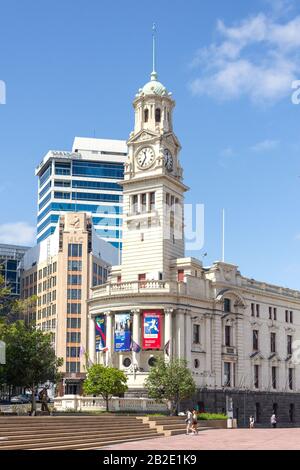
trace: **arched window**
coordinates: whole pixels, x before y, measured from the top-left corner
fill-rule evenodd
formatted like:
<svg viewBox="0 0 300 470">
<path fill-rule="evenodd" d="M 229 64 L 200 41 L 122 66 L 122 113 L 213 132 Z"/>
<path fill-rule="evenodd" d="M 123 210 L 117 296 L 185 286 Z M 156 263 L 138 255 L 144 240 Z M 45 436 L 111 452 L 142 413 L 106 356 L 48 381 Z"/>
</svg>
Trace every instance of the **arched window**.
<svg viewBox="0 0 300 470">
<path fill-rule="evenodd" d="M 146 108 L 144 111 L 144 122 L 147 123 L 149 118 L 149 110 Z"/>
<path fill-rule="evenodd" d="M 157 123 L 161 122 L 161 110 L 160 108 L 156 108 L 155 111 L 155 122 Z"/>
</svg>

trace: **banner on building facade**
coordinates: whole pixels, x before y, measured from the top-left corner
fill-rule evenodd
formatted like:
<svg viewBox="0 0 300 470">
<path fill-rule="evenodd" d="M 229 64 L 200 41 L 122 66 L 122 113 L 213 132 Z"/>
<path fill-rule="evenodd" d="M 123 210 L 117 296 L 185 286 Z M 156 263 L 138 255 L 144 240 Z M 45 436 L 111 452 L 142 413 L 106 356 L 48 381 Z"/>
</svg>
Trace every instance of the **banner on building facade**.
<svg viewBox="0 0 300 470">
<path fill-rule="evenodd" d="M 116 352 L 125 351 L 130 351 L 131 347 L 131 314 L 128 312 L 125 313 L 115 314 L 115 324 L 114 345 L 114 349 Z"/>
<path fill-rule="evenodd" d="M 100 315 L 95 318 L 95 323 L 96 333 L 95 338 L 96 348 L 96 352 L 98 352 L 102 351 L 106 349 L 106 319 L 104 315 Z"/>
<path fill-rule="evenodd" d="M 143 311 L 143 349 L 161 349 L 161 311 L 157 310 L 151 311 Z"/>
</svg>

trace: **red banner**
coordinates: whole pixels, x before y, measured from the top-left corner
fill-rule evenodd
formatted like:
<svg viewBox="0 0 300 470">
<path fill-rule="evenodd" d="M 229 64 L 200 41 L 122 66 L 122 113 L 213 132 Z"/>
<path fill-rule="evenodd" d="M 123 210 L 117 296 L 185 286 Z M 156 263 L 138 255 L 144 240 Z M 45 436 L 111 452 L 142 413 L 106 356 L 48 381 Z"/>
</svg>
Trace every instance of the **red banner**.
<svg viewBox="0 0 300 470">
<path fill-rule="evenodd" d="M 143 311 L 143 341 L 142 345 L 143 349 L 161 349 L 161 310 Z"/>
</svg>

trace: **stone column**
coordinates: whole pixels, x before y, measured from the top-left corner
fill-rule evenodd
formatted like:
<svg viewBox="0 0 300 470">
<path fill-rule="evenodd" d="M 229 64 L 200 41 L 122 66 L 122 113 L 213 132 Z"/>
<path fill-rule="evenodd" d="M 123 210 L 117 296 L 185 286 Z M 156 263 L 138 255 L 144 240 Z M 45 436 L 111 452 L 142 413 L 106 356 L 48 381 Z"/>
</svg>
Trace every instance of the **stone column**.
<svg viewBox="0 0 300 470">
<path fill-rule="evenodd" d="M 185 313 L 185 358 L 187 362 L 188 367 L 191 368 L 192 364 L 192 355 L 191 351 L 192 347 L 192 327 L 191 310 L 186 310 Z"/>
<path fill-rule="evenodd" d="M 141 338 L 140 331 L 141 328 L 140 323 L 140 310 L 138 309 L 133 309 L 135 310 L 131 310 L 133 317 L 132 339 L 135 343 L 137 343 L 141 348 L 140 339 Z M 135 353 L 137 352 L 132 351 L 133 366 L 138 368 L 139 370 L 140 364 L 140 353 Z"/>
<path fill-rule="evenodd" d="M 88 351 L 89 357 L 93 363 L 95 363 L 96 355 L 96 349 L 95 338 L 96 334 L 95 327 L 95 322 L 93 317 L 91 316 L 89 316 L 89 322 L 88 347 Z"/>
<path fill-rule="evenodd" d="M 184 310 L 178 309 L 176 312 L 176 336 L 175 334 L 176 340 L 176 355 L 178 359 L 185 359 L 185 314 Z"/>
<path fill-rule="evenodd" d="M 105 312 L 106 320 L 106 346 L 108 349 L 106 353 L 106 366 L 111 366 L 112 357 L 113 351 L 112 352 L 113 342 L 113 336 L 112 323 L 113 315 L 112 317 L 112 312 L 108 311 L 109 312 Z"/>
<path fill-rule="evenodd" d="M 212 320 L 212 315 L 208 313 L 204 315 L 205 319 L 205 345 L 204 345 L 206 353 L 206 371 L 208 371 L 212 374 L 212 330 L 211 326 Z"/>
<path fill-rule="evenodd" d="M 170 361 L 172 358 L 173 341 L 172 328 L 172 319 L 173 309 L 165 309 L 164 312 L 164 321 L 165 319 L 164 326 L 164 346 L 169 342 L 168 350 L 169 354 L 164 353 L 165 359 L 166 360 Z"/>
</svg>

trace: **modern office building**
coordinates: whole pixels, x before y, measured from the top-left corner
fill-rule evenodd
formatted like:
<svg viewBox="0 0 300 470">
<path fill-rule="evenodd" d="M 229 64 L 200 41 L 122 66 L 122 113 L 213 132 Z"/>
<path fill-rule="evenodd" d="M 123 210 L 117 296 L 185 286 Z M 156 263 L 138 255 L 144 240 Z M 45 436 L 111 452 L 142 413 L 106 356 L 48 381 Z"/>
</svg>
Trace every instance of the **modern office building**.
<svg viewBox="0 0 300 470">
<path fill-rule="evenodd" d="M 124 205 L 122 265 L 113 267 L 107 285 L 93 287 L 89 307 L 89 352 L 91 359 L 122 369 L 128 377 L 129 395 L 146 393 L 144 382 L 157 357 L 185 359 L 193 375 L 198 392 L 190 404 L 206 411 L 231 412 L 241 425 L 247 425 L 250 414 L 256 417 L 256 423 L 269 424 L 271 413 L 276 412 L 280 423 L 293 425 L 300 422 L 300 369 L 299 354 L 293 354 L 300 339 L 300 292 L 243 277 L 237 266 L 218 261 L 206 269 L 198 259 L 185 257 L 184 236 L 184 194 L 188 188 L 184 185 L 180 160 L 180 144 L 173 130 L 172 114 L 175 102 L 153 72 L 150 80 L 137 94 L 134 100 L 135 125 L 128 142 L 128 156 L 125 166 L 123 189 Z M 106 335 L 99 348 L 96 338 L 96 329 L 102 328 Z"/>
<path fill-rule="evenodd" d="M 83 212 L 65 212 L 59 219 L 53 234 L 25 253 L 22 263 L 22 296 L 24 300 L 36 293 L 37 301 L 27 313 L 27 321 L 35 320 L 37 327 L 44 331 L 52 332 L 53 344 L 57 356 L 64 358 L 64 363 L 61 369 L 63 376 L 63 381 L 60 385 L 60 393 L 79 393 L 81 383 L 85 376 L 85 367 L 86 363 L 84 353 L 87 349 L 88 334 L 87 303 L 91 287 L 106 282 L 110 265 L 118 262 L 118 250 L 108 243 L 98 237 L 92 223 L 92 218 Z"/>
<path fill-rule="evenodd" d="M 86 212 L 91 214 L 93 224 L 98 235 L 104 240 L 109 242 L 116 248 L 121 249 L 122 229 L 122 186 L 118 184 L 123 178 L 124 172 L 123 168 L 127 153 L 127 146 L 125 141 L 119 140 L 108 140 L 92 138 L 82 138 L 76 137 L 74 141 L 72 151 L 49 151 L 35 171 L 39 179 L 38 188 L 37 243 L 39 243 L 54 233 L 60 214 L 67 212 Z"/>
<path fill-rule="evenodd" d="M 9 287 L 11 290 L 11 295 L 15 297 L 20 297 L 20 262 L 24 255 L 30 248 L 21 246 L 6 244 L 0 244 L 0 275 L 2 275 L 4 279 L 5 287 Z"/>
</svg>

